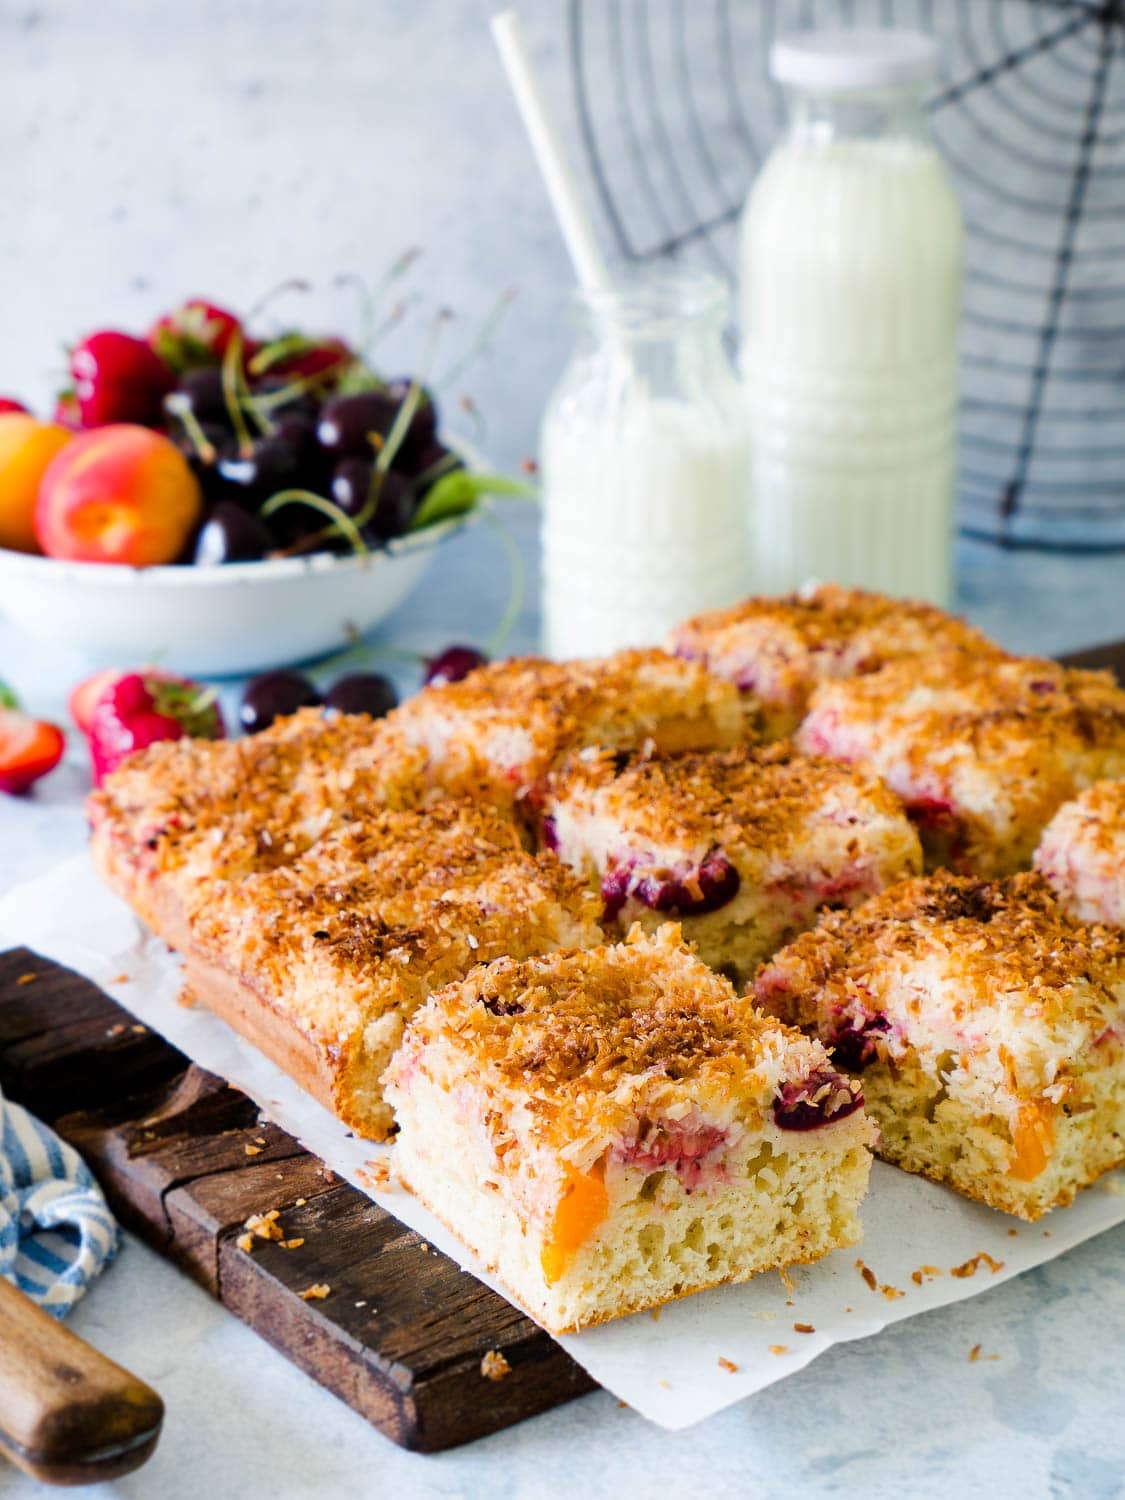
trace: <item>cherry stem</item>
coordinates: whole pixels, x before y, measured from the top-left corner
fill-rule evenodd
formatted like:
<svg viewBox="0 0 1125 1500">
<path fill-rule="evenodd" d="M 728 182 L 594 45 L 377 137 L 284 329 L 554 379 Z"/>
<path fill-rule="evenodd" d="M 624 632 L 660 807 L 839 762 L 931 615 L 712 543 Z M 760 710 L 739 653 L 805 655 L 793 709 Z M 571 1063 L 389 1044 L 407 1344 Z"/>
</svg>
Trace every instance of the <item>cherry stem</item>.
<svg viewBox="0 0 1125 1500">
<path fill-rule="evenodd" d="M 243 342 L 240 330 L 234 330 L 224 353 L 221 376 L 224 399 L 238 442 L 240 454 L 246 458 L 252 453 L 253 442 L 244 417 L 239 389 L 239 376 L 242 365 Z"/>
<path fill-rule="evenodd" d="M 294 277 L 286 279 L 265 292 L 252 306 L 241 320 L 244 325 L 248 324 L 256 317 L 260 315 L 269 304 L 281 295 L 294 291 L 305 293 L 311 291 L 311 284 L 304 278 Z"/>
<path fill-rule="evenodd" d="M 185 398 L 182 406 L 177 403 L 174 413 L 187 435 L 199 459 L 206 465 L 212 465 L 218 456 L 214 446 L 206 436 L 194 412 Z"/>
<path fill-rule="evenodd" d="M 351 545 L 356 555 L 368 555 L 370 550 L 363 538 L 355 521 L 331 501 L 311 491 L 296 488 L 277 492 L 262 505 L 259 513 L 266 520 L 287 505 L 301 503 L 313 508 L 330 519 L 334 524 L 334 529 L 344 535 Z"/>
<path fill-rule="evenodd" d="M 517 288 L 511 287 L 500 293 L 467 349 L 442 376 L 434 382 L 439 393 L 447 390 L 485 351 L 502 319 L 518 294 Z"/>
</svg>

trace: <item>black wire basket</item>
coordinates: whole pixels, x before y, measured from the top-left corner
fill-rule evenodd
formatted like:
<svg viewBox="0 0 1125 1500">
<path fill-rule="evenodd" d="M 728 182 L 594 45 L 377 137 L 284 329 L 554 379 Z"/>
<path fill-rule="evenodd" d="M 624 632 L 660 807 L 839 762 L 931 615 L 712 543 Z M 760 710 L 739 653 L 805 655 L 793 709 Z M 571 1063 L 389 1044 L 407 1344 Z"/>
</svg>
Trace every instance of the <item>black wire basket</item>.
<svg viewBox="0 0 1125 1500">
<path fill-rule="evenodd" d="M 942 43 L 943 75 L 928 104 L 936 136 L 957 181 L 967 229 L 965 308 L 961 348 L 960 519 L 964 532 L 1004 544 L 1079 551 L 1125 548 L 1125 0 L 639 0 L 569 0 L 569 41 L 575 102 L 589 167 L 620 256 L 632 262 L 686 256 L 733 277 L 736 228 L 750 181 L 780 132 L 785 109 L 765 65 L 774 35 L 813 26 L 898 25 L 933 32 Z"/>
</svg>

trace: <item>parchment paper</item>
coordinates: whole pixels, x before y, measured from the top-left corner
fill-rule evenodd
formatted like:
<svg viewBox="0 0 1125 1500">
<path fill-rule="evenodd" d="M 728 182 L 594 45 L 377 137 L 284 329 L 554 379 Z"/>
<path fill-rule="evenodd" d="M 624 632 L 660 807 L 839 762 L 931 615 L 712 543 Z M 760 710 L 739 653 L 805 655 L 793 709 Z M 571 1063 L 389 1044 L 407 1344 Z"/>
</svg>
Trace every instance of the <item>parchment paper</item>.
<svg viewBox="0 0 1125 1500">
<path fill-rule="evenodd" d="M 765 1273 L 744 1285 L 701 1293 L 665 1307 L 657 1318 L 646 1312 L 558 1341 L 599 1383 L 648 1418 L 668 1429 L 683 1428 L 800 1369 L 833 1344 L 874 1334 L 889 1323 L 975 1295 L 1125 1220 L 1125 1172 L 1113 1173 L 1035 1226 L 959 1198 L 941 1187 L 876 1162 L 863 1212 L 864 1244 L 791 1272 L 791 1291 L 777 1273 Z M 127 906 L 102 885 L 85 854 L 10 892 L 0 903 L 0 947 L 23 945 L 84 975 L 195 1061 L 247 1092 L 274 1121 L 354 1185 L 480 1279 L 494 1285 L 465 1249 L 404 1190 L 372 1190 L 369 1164 L 394 1150 L 349 1137 L 346 1128 L 233 1031 L 202 1008 L 181 1005 L 180 960 L 142 926 Z"/>
</svg>

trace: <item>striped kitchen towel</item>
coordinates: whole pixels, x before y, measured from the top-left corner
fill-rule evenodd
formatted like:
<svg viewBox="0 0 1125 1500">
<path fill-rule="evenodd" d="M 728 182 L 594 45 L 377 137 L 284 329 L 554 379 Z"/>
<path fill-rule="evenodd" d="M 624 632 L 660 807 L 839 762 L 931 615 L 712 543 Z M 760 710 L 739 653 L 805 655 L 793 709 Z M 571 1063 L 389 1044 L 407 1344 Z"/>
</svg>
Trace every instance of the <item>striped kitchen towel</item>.
<svg viewBox="0 0 1125 1500">
<path fill-rule="evenodd" d="M 64 1318 L 117 1249 L 117 1229 L 100 1189 L 78 1153 L 20 1106 L 10 1103 L 0 1093 L 0 1273 L 55 1316 Z"/>
</svg>

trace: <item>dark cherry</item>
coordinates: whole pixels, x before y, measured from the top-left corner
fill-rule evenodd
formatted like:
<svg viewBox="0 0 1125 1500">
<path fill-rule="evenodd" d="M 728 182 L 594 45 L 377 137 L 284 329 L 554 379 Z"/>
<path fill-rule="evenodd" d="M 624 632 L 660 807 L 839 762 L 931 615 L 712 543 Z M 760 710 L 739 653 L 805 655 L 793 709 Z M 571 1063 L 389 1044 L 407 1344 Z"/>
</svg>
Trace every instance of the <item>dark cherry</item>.
<svg viewBox="0 0 1125 1500">
<path fill-rule="evenodd" d="M 367 528 L 378 542 L 384 542 L 402 534 L 408 529 L 414 512 L 414 493 L 410 480 L 390 469 L 383 475 L 380 483 L 376 508 Z"/>
<path fill-rule="evenodd" d="M 374 673 L 353 673 L 336 681 L 324 696 L 325 707 L 343 714 L 366 714 L 373 718 L 383 717 L 395 707 L 398 701 L 394 687 L 384 676 Z"/>
<path fill-rule="evenodd" d="M 394 467 L 414 479 L 420 496 L 439 478 L 465 466 L 460 459 L 455 459 L 450 450 L 437 441 L 419 447 L 405 446 L 394 458 Z"/>
<path fill-rule="evenodd" d="M 617 917 L 627 900 L 632 876 L 632 868 L 629 866 L 611 867 L 601 879 L 600 890 L 604 905 L 603 918 L 608 923 Z"/>
<path fill-rule="evenodd" d="M 348 515 L 354 517 L 362 511 L 368 501 L 374 465 L 369 461 L 356 455 L 339 460 L 333 471 L 330 489 L 333 502 Z"/>
<path fill-rule="evenodd" d="M 860 1026 L 849 1026 L 841 1030 L 829 1044 L 834 1061 L 850 1072 L 860 1072 L 876 1058 L 875 1036 L 887 1032 L 890 1024 L 885 1015 L 874 1015 L 864 1020 Z"/>
<path fill-rule="evenodd" d="M 277 670 L 266 673 L 251 680 L 244 691 L 239 712 L 240 723 L 247 733 L 252 734 L 267 728 L 275 719 L 295 713 L 302 707 L 318 706 L 322 700 L 313 683 L 301 673 L 289 670 Z"/>
<path fill-rule="evenodd" d="M 265 522 L 233 501 L 220 499 L 199 531 L 192 561 L 199 566 L 210 566 L 260 559 L 275 546 L 274 537 Z"/>
<path fill-rule="evenodd" d="M 336 457 L 373 455 L 374 450 L 369 434 L 373 433 L 385 438 L 392 427 L 399 404 L 382 391 L 370 391 L 331 398 L 321 409 L 317 430 L 318 442 L 324 450 Z"/>
<path fill-rule="evenodd" d="M 434 443 L 438 418 L 436 404 L 431 393 L 423 386 L 419 402 L 411 419 L 403 445 L 404 452 L 418 453 Z M 412 383 L 410 377 L 399 377 L 389 381 L 386 390 L 398 408 L 407 397 Z"/>
<path fill-rule="evenodd" d="M 487 664 L 488 657 L 475 647 L 457 644 L 448 647 L 438 655 L 427 660 L 423 681 L 425 686 L 442 686 L 460 681 L 478 668 Z"/>
<path fill-rule="evenodd" d="M 299 458 L 291 444 L 278 434 L 256 441 L 250 454 L 220 458 L 217 466 L 220 474 L 226 482 L 242 491 L 248 499 L 263 500 L 273 494 L 296 484 L 300 470 Z"/>
<path fill-rule="evenodd" d="M 794 1131 L 808 1131 L 846 1118 L 862 1106 L 864 1097 L 857 1087 L 851 1092 L 848 1079 L 833 1069 L 819 1069 L 800 1085 L 786 1085 L 773 1105 L 773 1117 L 779 1128 Z"/>
<path fill-rule="evenodd" d="M 288 445 L 303 465 L 317 452 L 316 427 L 316 415 L 297 407 L 274 415 L 274 436 Z"/>
<path fill-rule="evenodd" d="M 230 422 L 228 407 L 225 399 L 221 371 L 213 366 L 200 366 L 183 373 L 175 389 L 164 398 L 164 410 L 175 416 L 186 409 L 201 423 L 214 422 L 229 430 Z"/>
<path fill-rule="evenodd" d="M 279 403 L 269 402 L 267 408 L 271 417 L 277 422 L 282 416 L 299 413 L 311 419 L 314 424 L 319 412 L 319 403 L 312 392 L 295 387 L 293 381 L 283 376 L 266 375 L 252 385 L 252 395 L 256 397 L 275 396 L 280 392 L 288 391 L 286 398 Z"/>
<path fill-rule="evenodd" d="M 540 825 L 541 840 L 545 848 L 552 852 L 557 852 L 559 847 L 556 822 L 553 816 L 547 815 L 542 818 Z"/>
<path fill-rule="evenodd" d="M 695 916 L 718 910 L 734 897 L 740 887 L 740 875 L 720 850 L 714 850 L 707 855 L 693 880 L 685 876 L 644 876 L 636 884 L 631 893 L 643 904 L 653 910 L 672 915 Z"/>
</svg>

